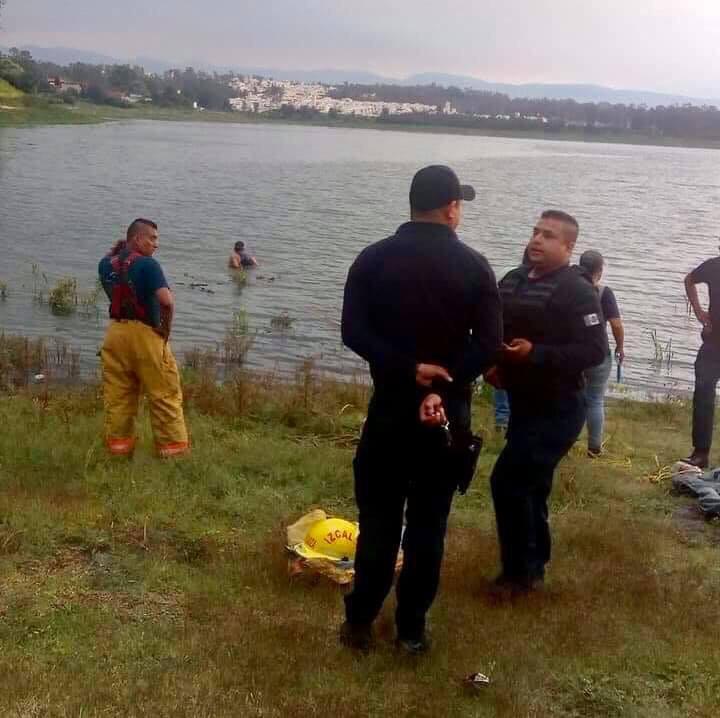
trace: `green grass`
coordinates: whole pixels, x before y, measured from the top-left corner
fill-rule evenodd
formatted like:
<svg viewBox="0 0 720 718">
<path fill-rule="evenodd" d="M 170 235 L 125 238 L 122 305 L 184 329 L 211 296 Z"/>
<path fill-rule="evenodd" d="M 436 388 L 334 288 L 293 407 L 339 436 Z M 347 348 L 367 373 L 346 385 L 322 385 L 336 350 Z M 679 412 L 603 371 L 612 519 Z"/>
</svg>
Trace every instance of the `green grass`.
<svg viewBox="0 0 720 718">
<path fill-rule="evenodd" d="M 195 121 L 231 123 L 246 123 L 254 121 L 246 115 L 227 112 L 200 112 L 189 109 L 171 109 L 155 107 L 151 105 L 133 106 L 127 108 L 93 104 L 82 100 L 74 105 L 61 104 L 41 98 L 31 98 L 26 96 L 22 105 L 18 110 L 0 110 L 0 126 L 22 126 L 60 124 L 94 124 L 112 121 L 145 120 L 178 121 Z"/>
<path fill-rule="evenodd" d="M 612 404 L 608 424 L 607 457 L 590 462 L 578 446 L 557 472 L 552 508 L 555 550 L 546 592 L 510 602 L 494 599 L 488 585 L 497 568 L 497 551 L 487 476 L 502 442 L 491 429 L 491 408 L 483 396 L 476 399 L 475 422 L 489 437 L 478 476 L 468 496 L 456 498 L 449 530 L 441 591 L 430 617 L 435 650 L 420 660 L 403 659 L 392 650 L 393 598 L 389 599 L 378 624 L 379 648 L 367 658 L 355 658 L 337 644 L 336 629 L 342 618 L 342 590 L 322 580 L 288 578 L 282 526 L 317 505 L 351 519 L 357 516 L 352 495 L 351 459 L 367 396 L 363 385 L 321 382 L 306 366 L 294 385 L 280 385 L 270 377 L 239 376 L 222 388 L 198 371 L 186 372 L 186 400 L 194 448 L 190 458 L 165 463 L 151 456 L 148 424 L 143 420 L 141 446 L 131 462 L 111 460 L 102 448 L 100 398 L 96 388 L 52 389 L 0 396 L 0 655 L 0 715 L 7 716 L 445 716 L 648 716 L 715 716 L 720 690 L 718 527 L 701 523 L 690 533 L 680 529 L 672 514 L 687 502 L 668 496 L 668 485 L 649 480 L 687 449 L 688 411 L 684 405 Z M 492 685 L 474 693 L 461 684 L 462 677 L 476 670 L 491 675 Z"/>
<path fill-rule="evenodd" d="M 44 125 L 89 124 L 105 121 L 86 108 L 84 104 L 68 105 L 31 97 L 25 95 L 15 103 L 14 109 L 0 109 L 0 127 L 16 127 Z"/>
<path fill-rule="evenodd" d="M 0 78 L 0 103 L 15 102 L 24 96 L 24 93 L 16 88 L 4 79 Z"/>
</svg>

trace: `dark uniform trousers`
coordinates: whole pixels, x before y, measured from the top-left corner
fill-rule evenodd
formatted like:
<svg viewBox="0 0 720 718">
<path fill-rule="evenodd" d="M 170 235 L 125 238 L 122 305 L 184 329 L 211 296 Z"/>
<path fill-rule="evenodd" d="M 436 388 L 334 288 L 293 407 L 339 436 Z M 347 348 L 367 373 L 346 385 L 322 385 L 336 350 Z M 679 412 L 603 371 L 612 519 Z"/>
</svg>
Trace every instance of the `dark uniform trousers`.
<svg viewBox="0 0 720 718">
<path fill-rule="evenodd" d="M 510 391 L 509 395 L 511 411 L 506 444 L 497 461 L 491 477 L 491 485 L 501 552 L 503 574 L 512 579 L 540 579 L 544 577 L 544 566 L 550 560 L 551 540 L 548 519 L 548 499 L 551 492 L 554 472 L 558 464 L 576 441 L 584 425 L 586 414 L 585 396 L 582 391 L 544 402 L 530 402 Z"/>
<path fill-rule="evenodd" d="M 720 377 L 720 342 L 704 342 L 699 350 L 695 364 L 695 384 L 693 400 L 693 447 L 699 450 L 709 451 L 712 441 L 717 384 Z"/>
<path fill-rule="evenodd" d="M 399 638 L 418 639 L 424 631 L 426 614 L 434 599 L 438 589 L 448 515 L 457 483 L 449 474 L 439 429 L 426 429 L 420 426 L 414 414 L 405 421 L 393 420 L 372 402 L 354 462 L 355 490 L 360 526 L 355 562 L 355 578 L 353 590 L 345 599 L 347 621 L 356 624 L 370 624 L 377 616 L 392 585 L 402 535 L 403 564 L 396 588 L 397 600 L 396 622 Z M 404 511 L 407 526 L 402 533 Z"/>
</svg>

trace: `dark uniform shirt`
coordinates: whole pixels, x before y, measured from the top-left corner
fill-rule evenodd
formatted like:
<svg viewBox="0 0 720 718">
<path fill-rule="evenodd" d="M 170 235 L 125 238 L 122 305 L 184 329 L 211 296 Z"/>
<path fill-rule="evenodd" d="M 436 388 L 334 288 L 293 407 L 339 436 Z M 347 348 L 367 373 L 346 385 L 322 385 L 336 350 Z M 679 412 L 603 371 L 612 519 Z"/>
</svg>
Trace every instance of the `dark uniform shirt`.
<svg viewBox="0 0 720 718">
<path fill-rule="evenodd" d="M 694 283 L 699 284 L 707 284 L 709 292 L 709 311 L 711 323 L 713 330 L 712 337 L 720 342 L 720 257 L 715 257 L 704 262 L 691 272 L 691 277 Z"/>
<path fill-rule="evenodd" d="M 157 289 L 168 288 L 168 284 L 160 264 L 154 258 L 142 256 L 134 260 L 129 269 L 128 274 L 129 282 L 134 289 L 139 303 L 145 308 L 146 316 L 145 323 L 155 328 L 159 328 L 161 321 L 160 306 L 156 295 Z M 100 281 L 108 297 L 112 302 L 112 289 L 118 278 L 112 267 L 112 260 L 110 256 L 106 256 L 100 261 L 98 269 Z"/>
<path fill-rule="evenodd" d="M 416 363 L 433 363 L 446 367 L 453 378 L 453 389 L 467 388 L 482 372 L 494 363 L 501 340 L 501 317 L 499 297 L 493 272 L 484 257 L 460 241 L 451 228 L 440 224 L 409 222 L 400 226 L 395 235 L 367 247 L 358 257 L 350 269 L 346 284 L 342 320 L 342 338 L 346 345 L 369 362 L 376 394 L 415 399 L 421 391 L 415 384 Z"/>
<path fill-rule="evenodd" d="M 578 268 L 567 266 L 536 279 L 529 278 L 530 267 L 521 267 L 512 271 L 502 279 L 499 286 L 503 309 L 505 343 L 517 338 L 528 339 L 533 345 L 529 363 L 514 365 L 507 363 L 501 363 L 501 375 L 506 388 L 524 399 L 543 401 L 576 392 L 584 386 L 583 370 L 602 363 L 609 351 L 607 337 L 598 294 L 587 275 Z"/>
<path fill-rule="evenodd" d="M 614 292 L 610 287 L 604 286 L 599 289 L 599 291 L 601 310 L 604 321 L 607 322 L 611 320 L 620 318 L 621 314 L 619 308 Z"/>
</svg>

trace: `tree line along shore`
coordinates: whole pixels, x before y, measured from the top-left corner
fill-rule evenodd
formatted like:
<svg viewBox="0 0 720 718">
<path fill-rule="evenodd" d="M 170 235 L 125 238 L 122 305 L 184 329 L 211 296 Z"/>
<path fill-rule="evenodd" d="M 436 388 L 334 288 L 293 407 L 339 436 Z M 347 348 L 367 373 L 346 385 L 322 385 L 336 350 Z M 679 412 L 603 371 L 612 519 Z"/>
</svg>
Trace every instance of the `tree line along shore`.
<svg viewBox="0 0 720 718">
<path fill-rule="evenodd" d="M 258 111 L 259 102 L 248 102 L 256 111 L 233 111 L 245 90 L 236 89 L 244 84 L 233 74 L 206 73 L 189 68 L 157 74 L 147 73 L 140 67 L 76 63 L 66 66 L 35 60 L 29 52 L 13 49 L 6 55 L 0 55 L 0 127 L 45 124 L 76 124 L 134 119 L 145 119 L 218 122 L 285 122 L 332 126 L 547 139 L 715 148 L 720 147 L 720 112 L 715 106 L 678 105 L 651 107 L 636 105 L 552 99 L 514 98 L 500 93 L 431 85 L 410 86 L 345 84 L 340 86 L 318 85 L 328 102 L 341 100 L 347 103 L 436 107 L 436 112 L 383 113 L 368 117 L 334 111 L 322 112 L 315 106 L 282 99 L 288 85 L 304 87 L 302 83 L 262 81 L 263 91 L 268 93 L 268 111 Z"/>
<path fill-rule="evenodd" d="M 0 97 L 0 127 L 17 128 L 50 125 L 72 125 L 95 124 L 119 121 L 148 120 L 171 122 L 201 122 L 211 124 L 280 124 L 303 126 L 462 135 L 526 139 L 621 144 L 708 149 L 720 149 L 720 140 L 714 141 L 651 136 L 629 132 L 586 131 L 581 129 L 569 129 L 550 133 L 542 129 L 522 130 L 498 129 L 416 123 L 378 119 L 315 117 L 309 118 L 209 111 L 201 112 L 184 109 L 150 108 L 116 108 L 80 102 L 71 107 L 35 100 L 11 108 L 4 106 Z"/>
</svg>

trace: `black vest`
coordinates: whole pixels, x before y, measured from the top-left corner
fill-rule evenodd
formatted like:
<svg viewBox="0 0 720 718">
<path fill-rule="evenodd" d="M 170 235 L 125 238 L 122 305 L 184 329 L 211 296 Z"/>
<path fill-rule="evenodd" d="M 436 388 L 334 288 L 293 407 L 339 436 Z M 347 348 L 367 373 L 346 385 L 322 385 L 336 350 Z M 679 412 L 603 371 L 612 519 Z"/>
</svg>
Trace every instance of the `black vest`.
<svg viewBox="0 0 720 718">
<path fill-rule="evenodd" d="M 503 308 L 504 340 L 507 344 L 517 338 L 524 338 L 537 345 L 563 343 L 562 328 L 565 323 L 562 308 L 552 303 L 553 297 L 566 282 L 575 281 L 579 275 L 590 282 L 585 271 L 576 266 L 567 266 L 537 279 L 529 279 L 530 267 L 523 266 L 512 271 L 500 281 L 499 290 Z M 502 373 L 505 384 L 510 391 L 514 390 L 528 397 L 543 400 L 582 388 L 583 384 L 582 377 L 546 367 L 523 364 L 519 366 L 502 365 Z"/>
</svg>

